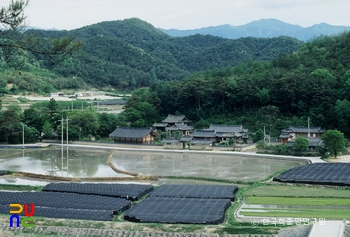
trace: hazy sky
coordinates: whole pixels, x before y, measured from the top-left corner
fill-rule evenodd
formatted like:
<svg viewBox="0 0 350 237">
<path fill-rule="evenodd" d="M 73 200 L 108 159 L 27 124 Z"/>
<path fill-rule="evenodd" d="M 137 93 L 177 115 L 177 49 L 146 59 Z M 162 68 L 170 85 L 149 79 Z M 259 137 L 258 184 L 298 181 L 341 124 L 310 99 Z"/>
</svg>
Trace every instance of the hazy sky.
<svg viewBox="0 0 350 237">
<path fill-rule="evenodd" d="M 30 0 L 29 6 L 26 8 L 25 13 L 28 18 L 28 25 L 47 29 L 52 28 L 71 30 L 103 21 L 120 20 L 133 17 L 137 17 L 150 23 L 156 27 L 168 29 L 172 28 L 179 29 L 194 29 L 209 26 L 213 26 L 227 24 L 238 26 L 257 20 L 264 18 L 274 18 L 288 23 L 295 24 L 305 27 L 324 22 L 333 25 L 345 25 L 350 26 L 350 13 L 349 15 L 350 4 L 350 0 L 170 0 L 126 0 L 122 1 L 118 0 Z M 2 6 L 7 5 L 10 0 L 0 0 Z"/>
</svg>

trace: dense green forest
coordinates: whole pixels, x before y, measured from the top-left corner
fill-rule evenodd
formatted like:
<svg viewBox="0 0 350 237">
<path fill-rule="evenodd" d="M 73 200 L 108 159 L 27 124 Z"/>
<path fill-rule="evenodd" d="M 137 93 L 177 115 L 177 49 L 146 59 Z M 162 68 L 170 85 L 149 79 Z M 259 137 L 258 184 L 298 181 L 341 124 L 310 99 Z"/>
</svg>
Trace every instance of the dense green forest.
<svg viewBox="0 0 350 237">
<path fill-rule="evenodd" d="M 52 39 L 60 37 L 70 37 L 75 41 L 82 40 L 84 44 L 81 50 L 62 62 L 58 63 L 41 54 L 26 53 L 22 67 L 14 69 L 5 64 L 0 62 L 0 78 L 10 83 L 14 83 L 15 87 L 12 92 L 23 91 L 27 87 L 31 90 L 43 94 L 63 89 L 74 89 L 92 86 L 101 88 L 110 86 L 119 90 L 130 90 L 151 85 L 153 81 L 158 79 L 164 81 L 181 80 L 195 72 L 211 69 L 217 69 L 232 66 L 251 61 L 270 61 L 276 58 L 279 54 L 292 52 L 300 48 L 301 42 L 289 37 L 281 37 L 268 39 L 248 38 L 243 38 L 236 40 L 225 39 L 220 37 L 197 35 L 186 37 L 172 37 L 167 35 L 146 22 L 136 18 L 126 20 L 103 22 L 70 31 L 58 31 L 28 30 L 24 34 L 44 38 Z"/>
<path fill-rule="evenodd" d="M 224 68 L 194 73 L 180 81 L 167 81 L 157 80 L 153 82 L 150 88 L 143 88 L 136 90 L 126 105 L 126 115 L 133 118 L 132 125 L 137 126 L 150 126 L 156 119 L 164 117 L 169 113 L 179 113 L 184 114 L 195 122 L 195 128 L 206 127 L 211 123 L 241 124 L 253 131 L 257 131 L 265 126 L 268 132 L 275 136 L 283 129 L 290 125 L 307 126 L 307 121 L 309 117 L 313 126 L 320 126 L 327 129 L 338 128 L 350 136 L 350 55 L 350 33 L 344 33 L 338 36 L 318 38 L 302 45 L 299 50 L 288 54 L 282 54 L 277 58 L 269 62 L 254 61 Z"/>
</svg>

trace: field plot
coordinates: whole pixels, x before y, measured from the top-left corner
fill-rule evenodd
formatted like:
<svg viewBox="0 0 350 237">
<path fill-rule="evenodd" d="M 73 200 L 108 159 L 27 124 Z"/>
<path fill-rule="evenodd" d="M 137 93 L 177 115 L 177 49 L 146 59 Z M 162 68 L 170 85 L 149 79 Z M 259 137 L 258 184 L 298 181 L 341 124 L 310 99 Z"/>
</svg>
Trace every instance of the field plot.
<svg viewBox="0 0 350 237">
<path fill-rule="evenodd" d="M 110 197 L 95 195 L 88 195 L 71 193 L 47 192 L 0 192 L 0 204 L 5 205 L 5 204 L 16 203 L 24 204 L 25 203 L 32 203 L 36 206 L 40 206 L 62 208 L 85 209 L 104 210 L 108 210 L 113 212 L 116 214 L 129 208 L 131 202 L 127 200 L 119 198 Z"/>
<path fill-rule="evenodd" d="M 191 198 L 201 198 L 222 199 L 230 199 L 234 202 L 235 194 L 238 190 L 237 186 L 227 185 L 175 185 L 167 184 L 169 185 L 164 185 L 154 190 L 150 194 L 150 196 L 157 197 L 168 197 Z"/>
<path fill-rule="evenodd" d="M 50 183 L 43 188 L 43 191 L 48 192 L 62 192 L 73 193 L 86 194 L 101 195 L 106 196 L 123 198 L 134 201 L 139 200 L 143 196 L 153 190 L 153 185 L 127 184 L 112 184 L 90 183 L 79 184 L 75 183 Z"/>
<path fill-rule="evenodd" d="M 29 204 L 33 203 L 35 206 L 35 215 L 38 216 L 48 217 L 95 220 L 113 220 L 113 215 L 126 210 L 131 207 L 131 202 L 125 199 L 95 195 L 89 195 L 69 193 L 61 193 L 57 192 L 53 193 L 47 192 L 0 192 L 0 214 L 9 214 L 9 203 Z"/>
<path fill-rule="evenodd" d="M 39 207 L 35 207 L 35 216 L 45 217 L 52 218 L 56 218 L 79 219 L 90 220 L 105 221 L 113 221 L 114 217 L 113 212 L 105 210 L 101 210 L 81 209 L 63 208 L 47 207 L 37 206 Z M 8 205 L 0 205 L 0 214 L 9 214 L 10 209 Z"/>
<path fill-rule="evenodd" d="M 338 219 L 347 219 L 350 215 L 350 200 L 345 198 L 311 198 L 289 197 L 256 197 L 248 196 L 245 203 L 240 210 L 240 215 L 248 216 L 269 217 L 277 217 L 300 218 L 307 218 L 311 219 L 315 218 Z"/>
<path fill-rule="evenodd" d="M 273 179 L 274 181 L 285 182 L 309 183 L 314 184 L 340 185 L 350 186 L 350 163 L 317 163 L 304 166 L 291 169 L 277 176 Z"/>
<path fill-rule="evenodd" d="M 288 185 L 281 184 L 277 185 L 269 185 L 257 187 L 246 192 L 246 196 L 251 196 L 274 197 L 305 197 L 320 198 L 324 197 L 339 198 L 350 198 L 350 190 L 346 188 L 344 189 L 339 189 L 335 187 L 333 188 L 329 187 L 319 188 L 315 187 L 299 186 L 294 186 Z"/>
<path fill-rule="evenodd" d="M 156 197 L 149 197 L 126 212 L 124 218 L 126 220 L 137 222 L 173 223 L 200 224 L 215 224 L 222 223 L 225 218 L 225 212 L 231 204 L 231 201 L 227 199 L 208 199 L 186 198 L 178 198 Z"/>
</svg>

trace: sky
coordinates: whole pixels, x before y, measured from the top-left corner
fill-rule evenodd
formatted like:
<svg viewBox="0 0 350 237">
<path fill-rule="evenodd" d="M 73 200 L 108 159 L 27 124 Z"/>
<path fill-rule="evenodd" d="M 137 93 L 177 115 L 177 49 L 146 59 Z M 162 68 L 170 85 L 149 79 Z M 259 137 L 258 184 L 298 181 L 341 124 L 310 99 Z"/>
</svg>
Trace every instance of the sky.
<svg viewBox="0 0 350 237">
<path fill-rule="evenodd" d="M 235 26 L 243 25 L 256 20 L 272 18 L 280 20 L 288 23 L 306 27 L 321 23 L 326 23 L 332 25 L 341 25 L 350 26 L 350 13 L 349 15 L 350 4 L 350 0 L 129 0 L 125 1 L 117 0 L 30 0 L 29 4 L 25 10 L 28 25 L 45 29 L 49 29 L 54 28 L 62 30 L 70 30 L 105 21 L 121 20 L 134 17 L 140 18 L 158 28 L 169 29 L 196 29 L 204 27 L 228 24 Z M 2 6 L 7 6 L 10 0 L 0 0 Z"/>
</svg>

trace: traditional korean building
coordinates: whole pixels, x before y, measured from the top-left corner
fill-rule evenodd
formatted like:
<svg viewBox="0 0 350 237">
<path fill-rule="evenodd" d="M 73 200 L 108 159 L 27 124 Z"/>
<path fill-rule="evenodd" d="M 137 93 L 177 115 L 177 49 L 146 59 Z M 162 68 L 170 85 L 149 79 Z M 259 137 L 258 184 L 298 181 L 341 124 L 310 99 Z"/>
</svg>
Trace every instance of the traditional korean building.
<svg viewBox="0 0 350 237">
<path fill-rule="evenodd" d="M 187 125 L 187 126 L 191 125 L 192 121 L 186 118 L 185 115 L 175 115 L 169 114 L 166 119 L 163 120 L 159 123 L 154 123 L 153 126 L 155 129 L 163 131 L 166 131 L 166 128 L 174 126 L 176 124 L 180 124 Z"/>
<path fill-rule="evenodd" d="M 222 140 L 233 139 L 233 138 L 237 139 L 241 139 L 245 142 L 247 142 L 248 138 L 248 129 L 244 129 L 242 125 L 221 125 L 211 124 L 211 126 L 206 130 L 214 130 L 216 135 L 216 139 L 215 140 L 216 143 L 220 143 Z"/>
<path fill-rule="evenodd" d="M 159 136 L 153 129 L 149 128 L 140 128 L 120 127 L 119 126 L 108 136 L 113 139 L 115 143 L 130 144 L 132 144 L 153 145 L 155 142 L 155 137 L 159 137 Z"/>
<path fill-rule="evenodd" d="M 282 144 L 284 144 L 291 140 L 293 140 L 297 138 L 297 137 L 312 138 L 319 138 L 323 135 L 322 134 L 326 132 L 325 130 L 320 128 L 321 127 L 306 127 L 290 126 L 290 127 L 281 131 L 281 135 L 279 137 L 280 139 Z"/>
</svg>

